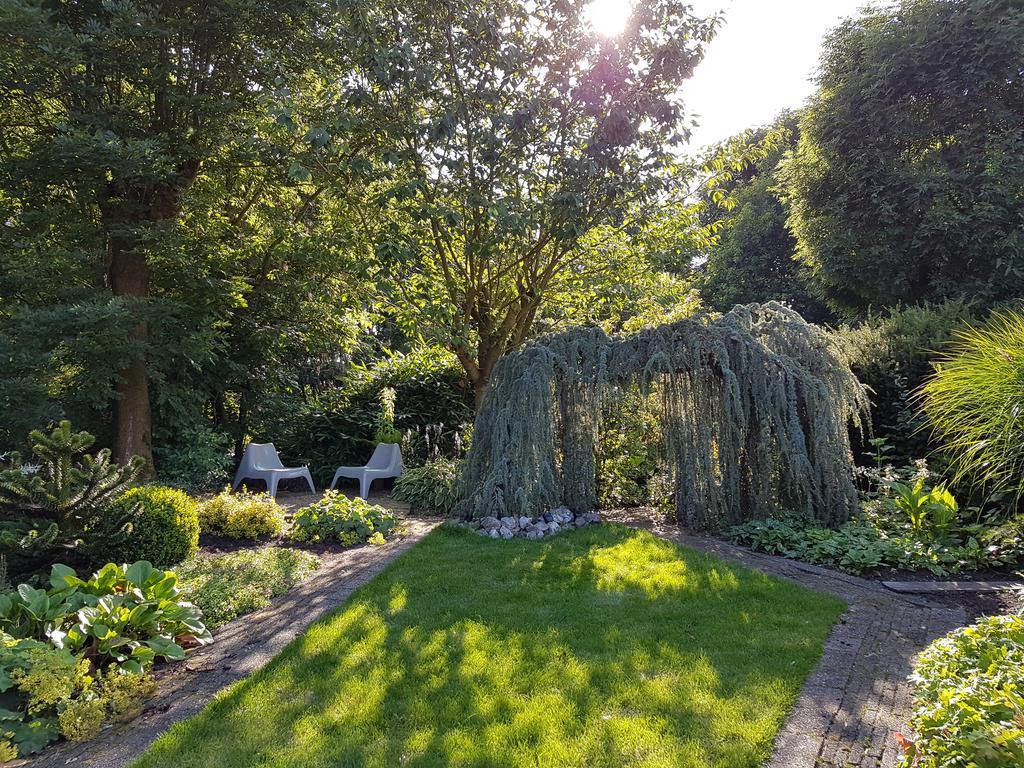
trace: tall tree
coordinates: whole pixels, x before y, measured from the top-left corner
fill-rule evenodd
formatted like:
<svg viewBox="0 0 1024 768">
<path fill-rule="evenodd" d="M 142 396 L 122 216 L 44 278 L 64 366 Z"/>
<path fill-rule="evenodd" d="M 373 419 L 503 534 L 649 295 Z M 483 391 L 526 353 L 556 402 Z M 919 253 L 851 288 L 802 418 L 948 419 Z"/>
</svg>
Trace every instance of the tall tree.
<svg viewBox="0 0 1024 768">
<path fill-rule="evenodd" d="M 480 398 L 498 357 L 530 336 L 535 320 L 563 274 L 579 262 L 584 237 L 598 226 L 619 227 L 657 198 L 685 130 L 678 86 L 691 75 L 717 22 L 693 18 L 689 4 L 675 0 L 637 1 L 627 28 L 616 37 L 601 37 L 588 25 L 585 0 L 413 1 L 360 7 L 351 18 L 362 55 L 347 96 L 391 148 L 377 199 L 388 222 L 377 252 L 382 273 L 394 287 L 393 306 L 408 325 L 453 349 Z"/>
<path fill-rule="evenodd" d="M 311 0 L 187 0 L 55 2 L 20 0 L 4 4 L 2 27 L 5 65 L 0 73 L 2 125 L 11 133 L 4 150 L 10 152 L 11 188 L 17 188 L 18 177 L 40 197 L 47 195 L 96 225 L 101 235 L 91 246 L 103 261 L 102 284 L 135 317 L 129 333 L 131 350 L 116 377 L 116 459 L 140 455 L 151 461 L 150 377 L 145 354 L 147 337 L 146 302 L 151 293 L 152 255 L 181 217 L 183 198 L 223 143 L 236 139 L 247 113 L 257 108 L 266 88 L 292 80 L 315 58 L 319 40 L 329 35 L 327 5 Z M 21 205 L 21 214 L 39 214 Z"/>
<path fill-rule="evenodd" d="M 799 146 L 785 173 L 791 212 L 789 222 L 798 243 L 798 257 L 809 266 L 835 308 L 853 314 L 868 308 L 969 295 L 993 302 L 1024 292 L 1024 66 L 1024 5 L 1014 0 L 905 0 L 899 5 L 869 12 L 840 26 L 826 41 L 818 81 L 819 89 L 801 121 Z"/>
<path fill-rule="evenodd" d="M 795 145 L 798 134 L 796 113 L 784 113 L 772 125 L 746 132 L 713 149 L 710 165 L 714 165 L 716 159 L 725 164 L 744 154 L 743 145 L 751 147 L 745 154 L 753 155 L 738 172 L 704 194 L 699 219 L 712 235 L 704 251 L 706 258 L 699 279 L 701 297 L 713 308 L 725 312 L 737 304 L 776 300 L 790 305 L 808 320 L 819 322 L 829 317 L 828 309 L 813 295 L 807 272 L 795 259 L 796 242 L 787 228 L 788 205 L 779 196 L 777 170 L 780 162 Z"/>
</svg>

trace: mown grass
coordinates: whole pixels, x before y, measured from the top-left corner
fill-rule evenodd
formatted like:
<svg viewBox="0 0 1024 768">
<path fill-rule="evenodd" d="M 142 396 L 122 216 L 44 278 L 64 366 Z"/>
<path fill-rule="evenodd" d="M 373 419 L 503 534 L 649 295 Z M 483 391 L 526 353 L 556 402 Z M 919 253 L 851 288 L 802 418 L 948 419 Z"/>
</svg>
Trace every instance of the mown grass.
<svg viewBox="0 0 1024 768">
<path fill-rule="evenodd" d="M 643 532 L 619 526 L 602 526 L 568 533 L 548 541 L 493 541 L 450 527 L 437 530 L 354 595 L 343 608 L 313 626 L 261 672 L 229 689 L 197 716 L 172 728 L 135 764 L 135 768 L 406 766 L 673 766 L 758 766 L 770 753 L 775 735 L 844 606 L 840 601 L 674 545 Z"/>
</svg>

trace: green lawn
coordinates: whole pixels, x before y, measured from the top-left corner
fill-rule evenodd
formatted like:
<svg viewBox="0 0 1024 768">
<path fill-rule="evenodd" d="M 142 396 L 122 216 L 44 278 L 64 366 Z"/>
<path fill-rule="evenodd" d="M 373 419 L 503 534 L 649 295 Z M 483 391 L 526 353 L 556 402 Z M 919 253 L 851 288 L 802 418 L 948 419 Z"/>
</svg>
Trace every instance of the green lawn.
<svg viewBox="0 0 1024 768">
<path fill-rule="evenodd" d="M 433 533 L 352 597 L 345 607 L 309 629 L 261 672 L 231 688 L 197 716 L 171 729 L 135 764 L 136 768 L 404 766 L 721 766 L 760 766 L 843 605 L 840 601 L 670 544 L 643 532 L 615 525 L 576 530 L 549 541 L 494 541 L 447 526 Z"/>
</svg>

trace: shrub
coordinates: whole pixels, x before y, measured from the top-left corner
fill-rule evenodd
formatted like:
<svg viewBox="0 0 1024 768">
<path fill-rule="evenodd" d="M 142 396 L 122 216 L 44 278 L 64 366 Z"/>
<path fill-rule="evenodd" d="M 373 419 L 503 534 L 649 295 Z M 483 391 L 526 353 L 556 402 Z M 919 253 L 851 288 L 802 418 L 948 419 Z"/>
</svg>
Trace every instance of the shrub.
<svg viewBox="0 0 1024 768">
<path fill-rule="evenodd" d="M 382 543 L 385 537 L 398 526 L 396 518 L 384 508 L 370 503 L 360 498 L 349 498 L 334 491 L 327 491 L 321 500 L 299 510 L 294 516 L 291 537 L 296 541 L 303 542 L 338 541 L 347 546 L 372 540 L 372 543 Z"/>
<path fill-rule="evenodd" d="M 136 508 L 132 520 L 132 531 L 120 547 L 113 547 L 107 557 L 118 562 L 148 561 L 159 567 L 172 566 L 194 555 L 198 548 L 199 526 L 198 503 L 181 490 L 158 486 L 143 486 L 128 490 L 115 505 L 129 513 Z"/>
<path fill-rule="evenodd" d="M 892 441 L 896 456 L 905 460 L 928 453 L 931 447 L 926 433 L 921 430 L 923 421 L 913 402 L 913 394 L 932 371 L 931 363 L 937 352 L 945 347 L 958 329 L 973 320 L 974 310 L 969 303 L 957 300 L 933 304 L 893 308 L 879 314 L 871 314 L 857 326 L 839 328 L 837 335 L 853 370 L 860 381 L 871 388 L 872 422 L 875 435 L 888 435 Z"/>
<path fill-rule="evenodd" d="M 157 657 L 179 661 L 186 654 L 180 642 L 203 644 L 212 640 L 197 609 L 180 599 L 174 574 L 154 569 L 148 562 L 138 562 L 129 567 L 108 564 L 86 581 L 65 565 L 54 565 L 51 574 L 51 589 L 43 591 L 22 583 L 14 593 L 0 595 L 0 691 L 5 707 L 0 712 L 0 754 L 9 757 L 14 748 L 20 756 L 38 751 L 60 734 L 72 741 L 95 737 L 106 718 L 127 719 L 138 713 L 142 697 L 151 695 L 156 685 L 144 674 Z"/>
<path fill-rule="evenodd" d="M 917 737 L 904 756 L 903 765 L 924 768 L 968 767 L 997 768 L 1024 764 L 1024 617 L 1011 615 L 984 618 L 972 626 L 960 628 L 932 643 L 917 659 L 911 681 L 915 684 L 914 705 L 910 725 Z"/>
<path fill-rule="evenodd" d="M 372 452 L 380 423 L 382 389 L 391 388 L 395 393 L 394 429 L 408 437 L 403 443 L 403 455 L 408 462 L 414 463 L 438 456 L 458 457 L 464 446 L 465 425 L 473 421 L 475 411 L 472 389 L 466 384 L 464 372 L 453 354 L 441 348 L 429 347 L 406 354 L 396 354 L 367 368 L 353 366 L 343 385 L 319 393 L 309 400 L 298 413 L 289 413 L 280 422 L 266 425 L 264 430 L 275 435 L 275 444 L 286 461 L 310 465 L 322 482 L 329 480 L 336 466 L 363 464 Z"/>
<path fill-rule="evenodd" d="M 408 469 L 395 481 L 393 496 L 396 500 L 409 504 L 412 512 L 434 512 L 446 515 L 451 514 L 458 499 L 458 485 L 461 462 L 448 459 L 439 458 L 428 462 L 422 466 Z"/>
<path fill-rule="evenodd" d="M 177 572 L 181 580 L 182 594 L 201 610 L 208 627 L 216 628 L 237 617 L 264 607 L 274 598 L 285 593 L 304 580 L 319 567 L 319 558 L 309 553 L 290 548 L 266 547 L 261 549 L 211 556 L 200 555 L 183 564 Z"/>
<path fill-rule="evenodd" d="M 227 479 L 233 460 L 230 448 L 230 438 L 225 434 L 214 431 L 204 424 L 192 424 L 158 437 L 154 450 L 159 476 L 164 483 L 192 492 L 207 491 L 222 486 Z"/>
<path fill-rule="evenodd" d="M 0 553 L 9 555 L 8 563 L 13 574 L 34 572 L 42 565 L 52 563 L 58 553 L 65 558 L 70 555 L 91 564 L 106 561 L 105 550 L 125 537 L 130 526 L 131 510 L 121 509 L 118 514 L 112 513 L 112 505 L 132 484 L 142 471 L 144 461 L 137 457 L 125 467 L 111 462 L 109 450 L 104 449 L 93 455 L 86 453 L 95 438 L 87 432 L 73 432 L 69 421 L 63 421 L 53 432 L 33 431 L 29 437 L 32 447 L 33 461 L 23 462 L 19 454 L 11 453 L 7 467 L 0 469 Z"/>
<path fill-rule="evenodd" d="M 975 480 L 995 490 L 1009 492 L 1018 498 L 1024 495 L 1024 350 L 1024 307 L 1013 311 L 994 313 L 985 325 L 960 331 L 956 334 L 952 345 L 936 365 L 935 373 L 922 388 L 924 410 L 937 436 L 952 456 L 952 467 L 957 479 Z"/>
<path fill-rule="evenodd" d="M 252 539 L 282 535 L 286 519 L 284 509 L 272 498 L 265 493 L 233 492 L 226 487 L 221 493 L 201 503 L 199 509 L 199 521 L 203 531 L 237 539 Z"/>
</svg>

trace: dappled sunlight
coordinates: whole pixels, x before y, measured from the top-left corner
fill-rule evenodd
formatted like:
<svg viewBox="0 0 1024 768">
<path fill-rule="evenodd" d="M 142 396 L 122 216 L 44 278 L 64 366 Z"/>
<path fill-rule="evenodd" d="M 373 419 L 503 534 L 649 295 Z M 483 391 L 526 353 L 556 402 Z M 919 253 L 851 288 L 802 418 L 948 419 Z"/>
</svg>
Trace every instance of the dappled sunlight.
<svg viewBox="0 0 1024 768">
<path fill-rule="evenodd" d="M 356 594 L 346 608 L 313 627 L 261 673 L 239 685 L 199 717 L 173 728 L 138 766 L 291 766 L 306 768 L 420 766 L 624 766 L 754 768 L 769 754 L 773 738 L 842 606 L 832 600 L 677 547 L 641 532 L 611 526 L 575 532 L 547 542 L 490 542 L 448 528 L 434 534 Z"/>
<path fill-rule="evenodd" d="M 700 579 L 690 572 L 685 561 L 674 551 L 660 547 L 654 541 L 637 537 L 609 547 L 599 548 L 590 552 L 588 565 L 595 571 L 595 582 L 599 589 L 616 591 L 639 590 L 649 597 L 658 597 L 668 592 L 692 591 L 699 588 Z"/>
</svg>

